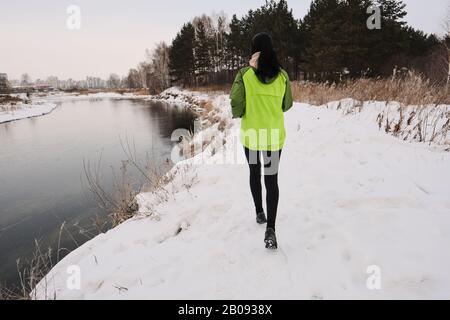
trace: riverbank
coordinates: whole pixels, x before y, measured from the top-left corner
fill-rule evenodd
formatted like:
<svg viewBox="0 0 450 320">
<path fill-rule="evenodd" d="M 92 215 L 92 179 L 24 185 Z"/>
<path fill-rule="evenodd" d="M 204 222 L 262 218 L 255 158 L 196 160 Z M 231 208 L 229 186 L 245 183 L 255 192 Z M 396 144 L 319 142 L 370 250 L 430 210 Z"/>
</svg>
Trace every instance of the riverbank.
<svg viewBox="0 0 450 320">
<path fill-rule="evenodd" d="M 415 299 L 450 298 L 450 254 L 444 249 L 450 240 L 450 187 L 450 153 L 446 152 L 449 137 L 445 118 L 439 117 L 424 128 L 420 125 L 426 117 L 416 118 L 417 111 L 406 118 L 395 104 L 372 102 L 359 103 L 350 99 L 332 103 L 319 107 L 297 103 L 286 116 L 288 142 L 283 154 L 280 176 L 281 197 L 278 225 L 280 248 L 279 252 L 268 252 L 263 248 L 264 227 L 256 225 L 248 184 L 248 169 L 237 138 L 239 120 L 231 120 L 228 96 L 213 96 L 210 108 L 218 121 L 193 140 L 204 147 L 203 152 L 188 160 L 177 164 L 167 176 L 169 182 L 161 191 L 138 195 L 139 215 L 116 228 L 97 237 L 73 252 L 57 265 L 39 285 L 35 293 L 39 299 L 335 299 Z M 79 267 L 81 286 L 78 290 L 69 290 L 66 285 L 70 266 Z M 380 287 L 376 290 L 367 284 L 373 269 L 380 271 Z M 420 139 L 420 132 L 433 133 L 434 140 Z M 206 132 L 210 139 L 204 144 L 202 135 Z"/>
<path fill-rule="evenodd" d="M 55 104 L 47 101 L 41 100 L 32 100 L 26 102 L 20 101 L 13 103 L 8 103 L 0 105 L 0 124 L 19 120 L 23 119 L 36 117 L 45 115 L 51 113 L 58 106 Z"/>
<path fill-rule="evenodd" d="M 18 272 L 38 269 L 46 273 L 47 269 L 36 268 L 31 260 L 35 251 L 35 239 L 40 240 L 42 252 L 52 246 L 52 266 L 71 251 L 100 233 L 108 230 L 114 221 L 112 213 L 121 212 L 120 206 L 128 193 L 132 197 L 140 190 L 147 190 L 147 178 L 142 176 L 137 169 L 127 161 L 128 157 L 122 147 L 129 142 L 133 144 L 133 152 L 142 164 L 156 175 L 165 173 L 173 167 L 167 161 L 175 144 L 171 139 L 172 132 L 178 128 L 191 129 L 197 116 L 185 108 L 172 106 L 163 103 L 130 99 L 90 98 L 78 100 L 57 100 L 58 109 L 50 115 L 27 121 L 18 121 L 0 126 L 1 135 L 0 168 L 1 173 L 0 200 L 2 206 L 0 217 L 1 240 L 0 248 L 0 299 L 5 288 L 13 290 L 21 285 Z M 102 187 L 112 201 L 100 206 L 95 194 L 90 192 L 85 170 L 96 177 L 96 183 Z M 60 227 L 64 225 L 60 242 Z M 15 261 L 20 258 L 19 267 Z"/>
</svg>

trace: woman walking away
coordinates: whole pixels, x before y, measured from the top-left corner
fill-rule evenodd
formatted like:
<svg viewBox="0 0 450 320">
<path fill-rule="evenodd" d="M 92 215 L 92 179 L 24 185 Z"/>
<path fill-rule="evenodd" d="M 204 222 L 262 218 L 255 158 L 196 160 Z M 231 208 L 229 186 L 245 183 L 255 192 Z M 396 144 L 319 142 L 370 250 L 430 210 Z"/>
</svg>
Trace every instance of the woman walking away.
<svg viewBox="0 0 450 320">
<path fill-rule="evenodd" d="M 257 223 L 262 224 L 268 223 L 265 238 L 266 249 L 277 249 L 276 226 L 277 211 L 279 199 L 278 172 L 281 154 L 286 140 L 286 132 L 284 124 L 284 115 L 293 105 L 292 93 L 288 74 L 280 67 L 270 34 L 260 33 L 255 36 L 252 41 L 252 56 L 249 66 L 240 70 L 236 78 L 231 91 L 231 102 L 233 118 L 242 118 L 241 125 L 241 141 L 244 146 L 245 153 L 250 169 L 250 186 L 255 206 Z M 267 208 L 267 219 L 263 209 L 262 198 L 261 171 L 264 165 L 264 180 L 267 192 L 266 204 Z"/>
</svg>

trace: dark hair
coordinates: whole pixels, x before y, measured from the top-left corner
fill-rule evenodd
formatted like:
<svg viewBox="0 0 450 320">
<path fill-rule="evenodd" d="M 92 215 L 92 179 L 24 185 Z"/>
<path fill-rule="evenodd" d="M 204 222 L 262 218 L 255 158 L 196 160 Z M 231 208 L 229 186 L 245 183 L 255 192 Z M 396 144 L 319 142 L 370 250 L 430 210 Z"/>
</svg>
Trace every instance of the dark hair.
<svg viewBox="0 0 450 320">
<path fill-rule="evenodd" d="M 267 33 L 260 33 L 253 37 L 252 44 L 251 53 L 252 55 L 258 52 L 261 53 L 259 58 L 258 65 L 258 69 L 256 70 L 256 74 L 260 79 L 264 80 L 274 78 L 280 72 L 281 66 L 278 60 L 277 55 L 273 47 L 273 42 L 271 36 Z"/>
</svg>

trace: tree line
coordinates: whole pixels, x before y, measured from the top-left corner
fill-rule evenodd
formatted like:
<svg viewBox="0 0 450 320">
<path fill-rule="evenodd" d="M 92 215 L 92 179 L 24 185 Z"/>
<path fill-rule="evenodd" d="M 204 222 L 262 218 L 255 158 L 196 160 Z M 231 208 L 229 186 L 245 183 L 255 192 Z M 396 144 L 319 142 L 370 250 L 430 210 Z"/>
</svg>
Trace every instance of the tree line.
<svg viewBox="0 0 450 320">
<path fill-rule="evenodd" d="M 400 0 L 313 0 L 305 17 L 296 20 L 286 0 L 269 0 L 259 8 L 250 11 L 240 18 L 234 14 L 229 22 L 225 14 L 202 15 L 184 24 L 169 46 L 161 42 L 153 52 L 147 54 L 147 60 L 131 70 L 125 80 L 130 88 L 144 86 L 154 93 L 163 90 L 171 85 L 193 86 L 231 83 L 238 69 L 247 65 L 250 57 L 250 41 L 257 32 L 269 32 L 272 36 L 281 64 L 293 80 L 330 81 L 338 82 L 348 78 L 371 77 L 387 77 L 392 75 L 393 71 L 404 68 L 416 70 L 436 82 L 447 82 L 449 59 L 448 47 L 450 38 L 448 34 L 442 39 L 433 34 L 429 35 L 408 25 L 404 20 L 407 14 L 405 4 Z M 367 8 L 380 8 L 379 28 L 368 29 L 368 21 L 373 18 Z"/>
</svg>

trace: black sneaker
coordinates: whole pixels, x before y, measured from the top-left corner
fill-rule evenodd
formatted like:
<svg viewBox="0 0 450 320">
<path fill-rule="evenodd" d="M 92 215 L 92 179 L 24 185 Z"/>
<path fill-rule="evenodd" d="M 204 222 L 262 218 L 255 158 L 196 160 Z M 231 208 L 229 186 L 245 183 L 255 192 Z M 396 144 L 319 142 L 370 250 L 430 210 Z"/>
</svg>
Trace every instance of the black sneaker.
<svg viewBox="0 0 450 320">
<path fill-rule="evenodd" d="M 271 228 L 268 228 L 265 235 L 265 239 L 266 249 L 277 250 L 278 248 L 277 240 L 275 230 Z"/>
<path fill-rule="evenodd" d="M 265 213 L 263 212 L 259 213 L 258 212 L 256 220 L 258 224 L 263 224 L 267 223 L 267 219 Z"/>
</svg>

